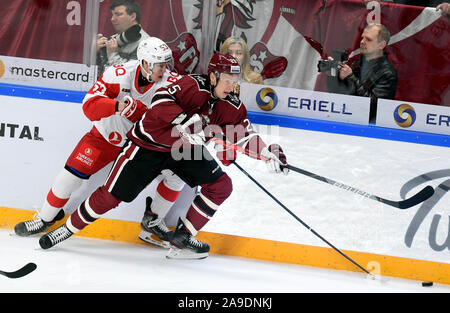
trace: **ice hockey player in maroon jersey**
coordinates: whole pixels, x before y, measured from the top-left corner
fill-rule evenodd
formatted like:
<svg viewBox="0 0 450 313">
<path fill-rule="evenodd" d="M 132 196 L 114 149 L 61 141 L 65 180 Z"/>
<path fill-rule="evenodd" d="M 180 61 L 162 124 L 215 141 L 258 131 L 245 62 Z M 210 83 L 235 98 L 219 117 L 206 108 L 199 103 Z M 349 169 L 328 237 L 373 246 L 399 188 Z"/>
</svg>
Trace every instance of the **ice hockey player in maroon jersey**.
<svg viewBox="0 0 450 313">
<path fill-rule="evenodd" d="M 124 201 L 130 202 L 164 169 L 170 169 L 192 187 L 199 186 L 201 191 L 194 199 L 188 210 L 184 220 L 179 219 L 177 227 L 170 237 L 171 246 L 167 258 L 203 258 L 208 256 L 209 244 L 197 240 L 194 236 L 213 216 L 219 207 L 232 193 L 232 182 L 203 144 L 213 136 L 222 136 L 234 143 L 265 156 L 275 171 L 287 173 L 287 169 L 280 166 L 286 163 L 286 157 L 278 145 L 267 146 L 254 130 L 248 118 L 245 106 L 233 92 L 239 76 L 240 68 L 235 58 L 230 55 L 216 53 L 210 60 L 207 75 L 186 75 L 174 84 L 159 89 L 155 94 L 149 109 L 128 133 L 128 140 L 116 159 L 109 176 L 104 184 L 82 203 L 78 209 L 86 219 L 81 220 L 72 214 L 64 225 L 40 238 L 40 244 L 43 249 L 47 249 L 66 239 Z M 223 159 L 224 165 L 232 162 L 235 154 Z M 276 150 L 277 155 L 271 152 Z"/>
<path fill-rule="evenodd" d="M 36 217 L 31 220 L 18 223 L 15 228 L 15 232 L 20 236 L 27 236 L 46 231 L 54 221 L 64 218 L 64 212 L 63 208 L 73 194 L 81 185 L 83 181 L 88 179 L 115 159 L 125 142 L 126 134 L 132 126 L 146 111 L 146 103 L 150 103 L 154 92 L 161 87 L 166 86 L 177 81 L 182 76 L 168 69 L 172 61 L 172 51 L 161 39 L 154 37 L 150 37 L 139 44 L 137 53 L 138 59 L 123 64 L 109 67 L 88 92 L 83 100 L 83 111 L 87 118 L 93 122 L 93 128 L 83 136 L 59 173 L 42 206 Z M 159 184 L 153 206 L 163 201 L 166 207 L 174 202 L 178 194 L 184 185 L 183 181 L 169 171 L 165 171 L 164 180 Z M 148 233 L 153 230 L 147 228 Z"/>
</svg>

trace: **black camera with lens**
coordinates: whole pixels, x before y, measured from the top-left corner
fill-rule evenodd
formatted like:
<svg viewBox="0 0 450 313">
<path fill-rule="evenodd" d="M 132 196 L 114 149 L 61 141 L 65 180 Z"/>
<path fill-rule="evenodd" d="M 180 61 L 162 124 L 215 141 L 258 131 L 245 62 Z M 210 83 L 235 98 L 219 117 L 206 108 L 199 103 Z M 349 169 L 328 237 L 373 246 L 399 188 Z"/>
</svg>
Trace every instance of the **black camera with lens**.
<svg viewBox="0 0 450 313">
<path fill-rule="evenodd" d="M 331 73 L 332 76 L 336 76 L 336 74 L 339 70 L 338 66 L 340 62 L 344 62 L 348 60 L 348 53 L 345 51 L 338 50 L 334 50 L 333 53 L 333 60 L 319 60 L 318 65 L 317 63 L 318 68 L 318 72 L 323 73 L 321 72 L 326 72 Z"/>
<path fill-rule="evenodd" d="M 122 47 L 130 43 L 132 43 L 138 41 L 141 37 L 141 26 L 137 24 L 132 26 L 125 31 L 121 33 L 116 37 L 115 37 L 117 41 L 119 47 Z"/>
<path fill-rule="evenodd" d="M 127 45 L 139 41 L 141 38 L 141 27 L 139 24 L 135 24 L 122 33 L 118 34 L 108 37 L 108 40 L 115 38 L 117 42 L 119 48 L 122 48 Z M 99 66 L 98 73 L 101 75 L 103 72 L 108 59 L 106 47 L 102 47 L 99 52 L 97 56 L 97 65 Z M 132 53 L 136 54 L 136 51 L 127 54 L 132 54 Z M 121 52 L 118 53 L 121 54 Z"/>
</svg>

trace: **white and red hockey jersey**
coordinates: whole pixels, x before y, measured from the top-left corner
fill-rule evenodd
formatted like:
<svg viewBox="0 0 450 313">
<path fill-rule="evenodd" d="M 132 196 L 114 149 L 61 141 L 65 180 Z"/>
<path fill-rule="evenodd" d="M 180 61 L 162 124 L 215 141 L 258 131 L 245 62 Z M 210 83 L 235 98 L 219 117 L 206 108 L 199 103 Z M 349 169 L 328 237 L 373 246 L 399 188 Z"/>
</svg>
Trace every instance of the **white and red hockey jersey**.
<svg viewBox="0 0 450 313">
<path fill-rule="evenodd" d="M 83 100 L 83 109 L 84 113 L 89 120 L 93 121 L 94 126 L 103 137 L 107 141 L 116 146 L 122 146 L 126 139 L 126 134 L 131 128 L 133 123 L 116 111 L 116 105 L 117 101 L 124 102 L 124 97 L 129 96 L 136 100 L 141 102 L 147 106 L 149 106 L 155 91 L 160 88 L 176 82 L 182 76 L 178 73 L 166 70 L 161 80 L 155 83 L 151 83 L 143 88 L 138 85 L 141 67 L 138 60 L 133 60 L 120 65 L 115 65 L 107 69 L 88 92 Z M 146 107 L 142 106 L 140 114 L 145 114 Z"/>
</svg>

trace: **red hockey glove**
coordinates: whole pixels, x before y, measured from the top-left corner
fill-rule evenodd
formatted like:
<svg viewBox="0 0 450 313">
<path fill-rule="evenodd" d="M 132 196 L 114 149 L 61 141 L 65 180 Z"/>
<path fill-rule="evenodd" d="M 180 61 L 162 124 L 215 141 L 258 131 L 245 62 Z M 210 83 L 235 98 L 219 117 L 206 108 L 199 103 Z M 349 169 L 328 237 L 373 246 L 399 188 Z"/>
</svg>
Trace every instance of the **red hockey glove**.
<svg viewBox="0 0 450 313">
<path fill-rule="evenodd" d="M 145 111 L 145 106 L 141 101 L 137 100 L 134 99 L 129 96 L 125 96 L 125 98 L 124 102 L 126 105 L 122 111 L 120 113 L 121 116 L 123 116 L 133 123 L 140 119 L 140 118 L 143 114 Z"/>
</svg>

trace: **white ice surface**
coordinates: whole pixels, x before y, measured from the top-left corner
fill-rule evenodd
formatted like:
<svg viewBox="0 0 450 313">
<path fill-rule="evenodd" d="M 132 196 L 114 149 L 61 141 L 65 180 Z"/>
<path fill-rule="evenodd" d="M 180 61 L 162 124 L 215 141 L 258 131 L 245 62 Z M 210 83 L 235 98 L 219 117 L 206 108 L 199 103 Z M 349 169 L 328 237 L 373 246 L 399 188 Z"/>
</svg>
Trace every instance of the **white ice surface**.
<svg viewBox="0 0 450 313">
<path fill-rule="evenodd" d="M 0 230 L 0 270 L 14 270 L 28 262 L 35 262 L 39 268 L 27 277 L 12 281 L 0 275 L 0 291 L 92 291 L 225 292 L 325 292 L 329 291 L 344 292 L 400 292 L 449 291 L 448 286 L 442 287 L 422 288 L 419 282 L 391 279 L 386 283 L 369 281 L 362 274 L 272 263 L 214 255 L 203 261 L 166 261 L 164 251 L 140 245 L 132 245 L 74 237 L 48 251 L 38 250 L 38 238 L 21 238 L 9 235 L 8 231 Z M 442 245 L 448 238 L 448 212 L 449 194 L 444 195 L 422 222 L 410 247 L 405 246 L 405 233 L 420 206 L 404 210 L 399 210 L 299 174 L 291 172 L 288 176 L 269 174 L 264 163 L 239 155 L 237 162 L 306 223 L 340 249 L 358 251 L 449 263 L 449 249 L 435 251 L 429 245 L 431 224 L 435 216 L 442 215 L 436 241 Z M 428 172 L 449 169 L 450 148 L 292 129 L 279 128 L 277 136 L 264 136 L 267 142 L 279 142 L 285 150 L 290 164 L 389 199 L 400 200 L 399 190 L 409 180 Z M 233 180 L 234 191 L 203 230 L 219 233 L 319 246 L 327 246 L 288 214 L 235 167 L 231 166 L 224 169 Z M 9 184 L 2 188 L 2 200 L 23 190 L 36 190 L 19 196 L 24 201 L 39 204 L 46 193 L 53 177 L 43 182 L 32 177 L 21 181 L 28 186 L 24 188 Z M 133 207 L 120 207 L 107 213 L 106 217 L 140 221 L 144 205 L 133 203 Z M 5 159 L 13 173 L 6 172 L 5 177 L 19 174 L 26 178 L 31 174 L 22 163 L 14 163 L 18 158 L 13 155 Z M 444 177 L 429 182 L 434 188 L 450 177 Z M 408 197 L 426 185 L 423 184 L 410 191 Z M 7 207 L 26 208 L 12 203 L 2 204 Z M 71 199 L 78 205 L 85 197 Z"/>
<path fill-rule="evenodd" d="M 448 206 L 450 194 L 446 193 L 423 220 L 410 247 L 405 246 L 405 233 L 422 203 L 404 211 L 291 171 L 288 176 L 269 174 L 264 164 L 239 154 L 237 161 L 242 167 L 297 216 L 334 245 L 342 249 L 448 263 L 450 250 L 433 251 L 428 242 L 432 219 L 437 215 L 441 215 L 436 242 L 444 244 L 449 236 Z M 390 200 L 401 200 L 400 190 L 405 183 L 414 178 L 432 171 L 450 169 L 450 148 L 443 147 L 295 129 L 282 128 L 266 129 L 259 124 L 261 133 L 273 134 L 265 137 L 266 142 L 279 142 L 283 148 L 291 165 Z M 234 166 L 224 168 L 233 180 L 234 191 L 205 227 L 206 231 L 318 246 L 327 246 L 298 222 Z M 417 186 L 406 195 L 410 197 L 428 184 L 435 188 L 450 177 L 443 177 Z"/>
<path fill-rule="evenodd" d="M 421 282 L 394 278 L 370 280 L 366 275 L 347 271 L 339 271 L 295 265 L 283 264 L 217 255 L 213 254 L 202 260 L 170 260 L 165 258 L 166 250 L 141 244 L 129 244 L 79 237 L 74 237 L 48 251 L 40 249 L 38 243 L 39 237 L 22 238 L 11 234 L 10 230 L 0 229 L 0 271 L 14 271 L 29 262 L 37 263 L 37 269 L 25 277 L 12 279 L 0 275 L 0 293 L 19 292 L 100 292 L 201 293 L 207 292 L 212 293 L 305 293 L 338 292 L 391 293 L 404 292 L 413 293 L 450 292 L 450 286 L 437 284 L 431 287 L 422 287 Z"/>
<path fill-rule="evenodd" d="M 410 246 L 406 244 L 407 232 L 422 204 L 406 210 L 399 210 L 303 175 L 292 172 L 287 176 L 270 174 L 262 162 L 240 155 L 237 162 L 295 214 L 330 242 L 341 249 L 448 263 L 450 250 L 446 247 L 450 245 L 448 204 L 450 199 L 450 193 L 446 192 L 419 224 Z M 443 170 L 449 172 L 450 148 L 295 129 L 269 127 L 262 125 L 256 125 L 267 143 L 281 143 L 290 164 L 317 174 L 346 184 L 375 195 L 394 200 L 401 200 L 400 190 L 406 182 L 430 172 Z M 224 169 L 233 180 L 233 193 L 220 207 L 212 220 L 204 227 L 203 231 L 318 246 L 327 246 L 294 219 L 235 167 L 232 165 Z M 0 180 L 0 206 L 12 208 L 35 210 L 41 206 L 55 177 L 60 170 L 75 143 L 48 141 L 18 144 L 15 140 L 5 138 L 2 142 L 2 161 L 0 167 L 4 179 Z M 103 218 L 117 219 L 140 222 L 149 190 L 145 190 L 131 204 L 121 203 L 119 207 L 106 213 Z M 95 175 L 75 193 L 65 207 L 66 213 L 70 213 L 95 190 L 96 186 L 104 183 L 109 167 Z M 428 184 L 435 187 L 446 182 L 450 189 L 450 175 L 418 185 L 405 196 L 410 197 Z M 46 153 L 47 149 L 65 143 L 65 148 L 57 152 Z M 75 141 L 80 136 L 72 136 L 70 141 Z M 440 249 L 431 246 L 429 242 L 434 242 Z M 190 205 L 183 205 L 184 211 Z"/>
</svg>

